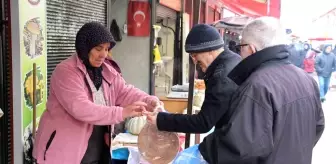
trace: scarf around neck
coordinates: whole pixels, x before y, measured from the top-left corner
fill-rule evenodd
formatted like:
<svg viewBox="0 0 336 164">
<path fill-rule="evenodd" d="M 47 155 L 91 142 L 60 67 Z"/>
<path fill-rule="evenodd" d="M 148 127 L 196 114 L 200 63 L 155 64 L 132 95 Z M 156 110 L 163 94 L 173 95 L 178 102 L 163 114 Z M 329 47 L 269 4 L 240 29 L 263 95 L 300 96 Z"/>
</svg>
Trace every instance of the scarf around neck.
<svg viewBox="0 0 336 164">
<path fill-rule="evenodd" d="M 99 89 L 102 84 L 103 77 L 102 74 L 102 70 L 103 70 L 102 66 L 98 67 L 92 67 L 90 63 L 86 59 L 86 62 L 84 62 L 84 66 L 85 65 L 90 78 L 92 81 L 97 90 L 99 90 Z"/>
</svg>

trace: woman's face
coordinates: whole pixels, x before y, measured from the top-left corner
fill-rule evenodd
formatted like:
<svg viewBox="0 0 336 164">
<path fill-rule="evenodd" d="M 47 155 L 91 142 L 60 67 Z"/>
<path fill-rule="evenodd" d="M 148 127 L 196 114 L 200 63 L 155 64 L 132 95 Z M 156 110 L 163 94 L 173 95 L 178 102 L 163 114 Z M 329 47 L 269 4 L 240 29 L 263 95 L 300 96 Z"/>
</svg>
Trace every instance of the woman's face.
<svg viewBox="0 0 336 164">
<path fill-rule="evenodd" d="M 91 51 L 89 53 L 89 61 L 92 67 L 100 67 L 103 63 L 109 52 L 110 43 L 104 43 L 102 44 L 101 44 L 91 49 Z"/>
</svg>

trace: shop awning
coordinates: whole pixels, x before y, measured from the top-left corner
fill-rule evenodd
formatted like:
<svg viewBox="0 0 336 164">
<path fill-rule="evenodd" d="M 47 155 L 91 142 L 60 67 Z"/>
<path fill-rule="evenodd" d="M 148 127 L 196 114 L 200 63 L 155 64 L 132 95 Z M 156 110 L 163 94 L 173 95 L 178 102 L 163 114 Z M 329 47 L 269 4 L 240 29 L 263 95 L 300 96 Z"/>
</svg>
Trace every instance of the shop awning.
<svg viewBox="0 0 336 164">
<path fill-rule="evenodd" d="M 318 37 L 314 38 L 310 38 L 307 40 L 316 41 L 329 41 L 333 40 L 333 38 L 325 37 Z"/>
<path fill-rule="evenodd" d="M 221 0 L 224 7 L 231 11 L 237 13 L 235 14 L 243 15 L 254 18 L 262 16 L 272 16 L 278 18 L 280 18 L 280 0 Z"/>
<path fill-rule="evenodd" d="M 245 16 L 235 16 L 231 17 L 227 17 L 217 21 L 211 25 L 219 29 L 225 29 L 227 30 L 235 33 L 240 34 L 245 25 L 249 22 L 253 20 L 253 18 Z"/>
</svg>

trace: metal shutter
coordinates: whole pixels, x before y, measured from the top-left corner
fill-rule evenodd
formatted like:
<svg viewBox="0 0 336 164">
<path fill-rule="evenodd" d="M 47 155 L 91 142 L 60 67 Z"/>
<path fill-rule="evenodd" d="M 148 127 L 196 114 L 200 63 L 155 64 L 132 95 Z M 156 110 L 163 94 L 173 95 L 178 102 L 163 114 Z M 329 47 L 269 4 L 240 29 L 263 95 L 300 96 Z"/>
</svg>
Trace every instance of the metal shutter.
<svg viewBox="0 0 336 164">
<path fill-rule="evenodd" d="M 12 132 L 13 128 L 12 121 L 12 92 L 11 87 L 12 83 L 12 62 L 10 50 L 10 29 L 8 20 L 9 16 L 9 0 L 5 0 L 3 4 L 0 3 L 2 8 L 4 11 L 0 10 L 1 14 L 1 20 L 5 20 L 1 25 L 4 31 L 0 31 L 1 33 L 1 38 L 0 40 L 2 45 L 1 53 L 3 59 L 0 64 L 3 69 L 2 76 L 2 81 L 4 86 L 2 86 L 1 93 L 4 96 L 0 96 L 4 99 L 1 100 L 4 114 L 0 121 L 0 163 L 6 164 L 6 163 L 10 164 L 12 161 L 12 147 L 13 149 L 12 140 Z"/>
<path fill-rule="evenodd" d="M 176 19 L 176 11 L 174 10 L 169 8 L 162 5 L 158 5 L 156 10 L 157 14 L 157 17 L 164 18 Z"/>
<path fill-rule="evenodd" d="M 105 25 L 107 21 L 107 0 L 47 0 L 47 65 L 48 87 L 50 83 L 50 77 L 57 64 L 71 55 L 75 50 L 75 40 L 76 34 L 80 27 L 85 23 L 91 21 L 97 21 Z"/>
</svg>

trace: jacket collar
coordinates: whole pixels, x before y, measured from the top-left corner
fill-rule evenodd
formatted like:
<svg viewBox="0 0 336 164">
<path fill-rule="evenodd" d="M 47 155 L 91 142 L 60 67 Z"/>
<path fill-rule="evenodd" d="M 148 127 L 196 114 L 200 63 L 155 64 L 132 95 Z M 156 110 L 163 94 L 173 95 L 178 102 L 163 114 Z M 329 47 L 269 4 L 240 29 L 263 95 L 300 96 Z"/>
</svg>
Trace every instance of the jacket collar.
<svg viewBox="0 0 336 164">
<path fill-rule="evenodd" d="M 283 61 L 283 60 L 287 61 L 289 56 L 289 53 L 286 47 L 286 45 L 276 45 L 278 46 L 269 47 L 257 52 L 257 53 L 251 55 L 243 60 L 229 73 L 228 77 L 234 81 L 237 85 L 241 85 L 258 67 L 267 62 L 274 61 Z"/>
<path fill-rule="evenodd" d="M 103 68 L 102 74 L 105 81 L 111 85 L 112 83 L 113 78 L 117 76 L 117 73 L 113 68 L 111 64 L 111 60 L 113 60 L 109 57 L 107 57 L 104 62 L 102 66 Z M 77 67 L 85 74 L 87 74 L 87 71 L 85 66 L 82 61 L 78 56 L 79 55 L 75 54 L 76 62 Z"/>
<path fill-rule="evenodd" d="M 206 80 L 208 80 L 213 74 L 216 70 L 218 65 L 224 60 L 227 58 L 227 55 L 225 55 L 226 50 L 225 50 L 219 54 L 214 61 L 210 64 L 205 73 L 204 78 Z"/>
</svg>

